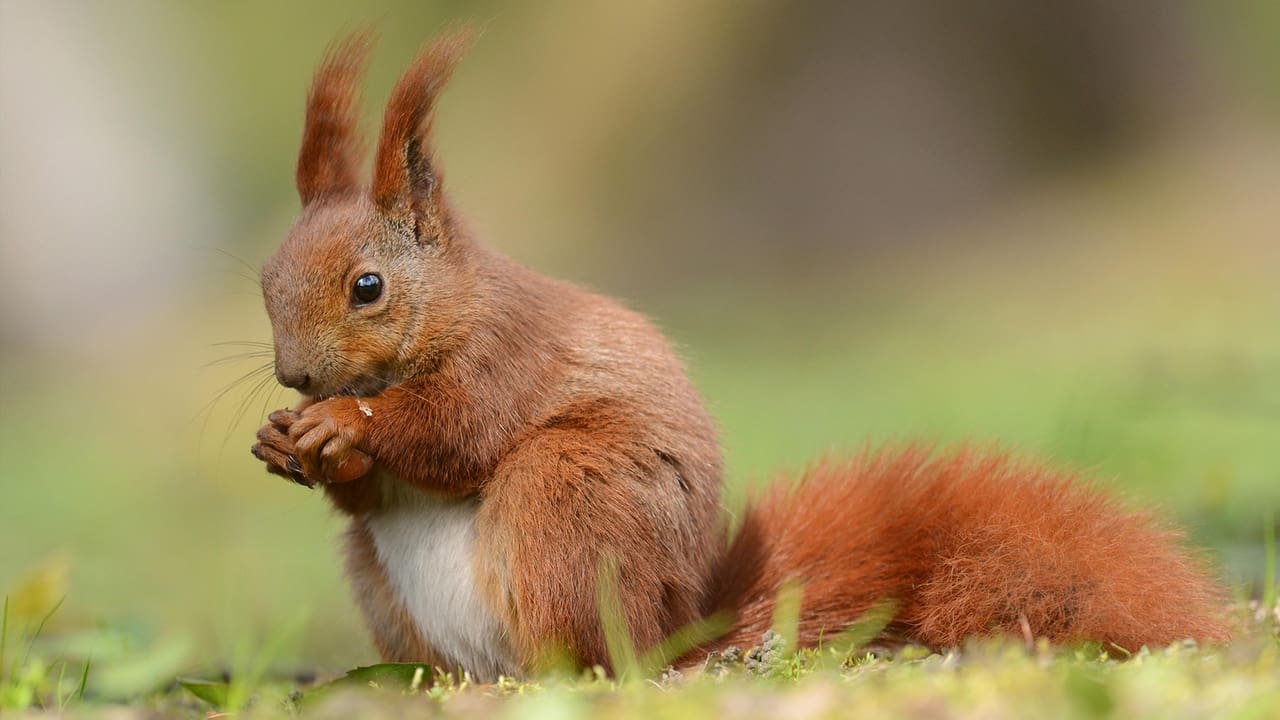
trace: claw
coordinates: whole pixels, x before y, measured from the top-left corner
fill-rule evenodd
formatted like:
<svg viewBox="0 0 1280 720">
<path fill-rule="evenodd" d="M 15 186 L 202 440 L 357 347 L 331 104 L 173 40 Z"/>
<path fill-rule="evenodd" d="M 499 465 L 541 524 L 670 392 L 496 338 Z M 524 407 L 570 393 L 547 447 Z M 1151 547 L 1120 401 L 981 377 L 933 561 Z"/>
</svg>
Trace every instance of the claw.
<svg viewBox="0 0 1280 720">
<path fill-rule="evenodd" d="M 313 487 L 313 483 L 304 475 L 303 469 L 295 455 L 288 455 L 286 462 L 286 468 L 294 482 L 309 488 Z"/>
</svg>

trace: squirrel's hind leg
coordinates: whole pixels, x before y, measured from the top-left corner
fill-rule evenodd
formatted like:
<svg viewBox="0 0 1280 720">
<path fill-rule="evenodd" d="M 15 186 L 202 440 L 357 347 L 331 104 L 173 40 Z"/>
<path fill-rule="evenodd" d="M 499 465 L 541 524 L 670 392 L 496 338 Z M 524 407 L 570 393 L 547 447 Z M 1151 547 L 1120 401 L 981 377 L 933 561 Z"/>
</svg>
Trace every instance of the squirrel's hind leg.
<svg viewBox="0 0 1280 720">
<path fill-rule="evenodd" d="M 676 629 L 696 620 L 703 590 L 696 579 L 705 575 L 699 564 L 706 549 L 697 547 L 700 534 L 676 494 L 663 481 L 663 467 L 652 451 L 615 434 L 575 427 L 547 429 L 527 440 L 503 461 L 486 492 L 478 520 L 479 545 L 494 568 L 483 574 L 494 579 L 489 598 L 507 624 L 524 668 L 529 671 L 547 659 L 565 655 L 578 665 L 611 667 L 601 617 L 600 578 L 611 576 L 618 604 L 637 653 L 653 647 Z"/>
</svg>

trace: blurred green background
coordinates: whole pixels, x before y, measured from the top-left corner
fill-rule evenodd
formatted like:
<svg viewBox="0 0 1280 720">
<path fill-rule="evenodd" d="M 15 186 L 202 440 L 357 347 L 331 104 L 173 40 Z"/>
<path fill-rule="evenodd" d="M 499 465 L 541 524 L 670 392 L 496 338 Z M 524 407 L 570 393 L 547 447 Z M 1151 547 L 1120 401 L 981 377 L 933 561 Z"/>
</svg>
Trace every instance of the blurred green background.
<svg viewBox="0 0 1280 720">
<path fill-rule="evenodd" d="M 732 508 L 748 483 L 885 440 L 978 441 L 1076 469 L 1180 520 L 1238 584 L 1261 576 L 1263 527 L 1280 503 L 1280 4 L 1269 2 L 737 2 L 658 2 L 86 3 L 0 0 L 0 266 L 6 291 L 0 323 L 0 579 L 30 616 L 67 594 L 49 629 L 109 656 L 102 645 L 160 647 L 150 662 L 217 667 L 285 626 L 279 664 L 341 668 L 375 658 L 340 576 L 335 537 L 341 526 L 321 497 L 267 475 L 247 451 L 265 413 L 295 400 L 277 387 L 223 389 L 257 364 L 223 343 L 271 339 L 252 274 L 282 237 L 298 207 L 291 179 L 307 81 L 327 42 L 339 32 L 372 24 L 382 33 L 364 95 L 370 132 L 391 85 L 418 45 L 452 21 L 474 19 L 485 30 L 441 106 L 437 137 L 448 188 L 483 238 L 540 270 L 587 284 L 646 311 L 678 342 L 724 433 Z"/>
</svg>

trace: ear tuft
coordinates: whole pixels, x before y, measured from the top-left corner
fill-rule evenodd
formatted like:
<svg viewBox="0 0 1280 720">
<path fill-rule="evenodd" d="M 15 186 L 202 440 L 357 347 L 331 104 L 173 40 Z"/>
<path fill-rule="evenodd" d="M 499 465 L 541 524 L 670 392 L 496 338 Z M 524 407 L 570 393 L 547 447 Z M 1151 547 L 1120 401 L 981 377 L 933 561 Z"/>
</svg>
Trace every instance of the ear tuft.
<svg viewBox="0 0 1280 720">
<path fill-rule="evenodd" d="M 296 170 L 296 184 L 304 206 L 324 197 L 349 195 L 357 191 L 359 186 L 359 169 L 363 147 L 358 131 L 357 89 L 374 39 L 372 31 L 366 30 L 341 38 L 330 45 L 321 64 L 317 70 L 307 99 L 305 127 Z"/>
<path fill-rule="evenodd" d="M 423 48 L 393 89 L 386 111 L 374 168 L 372 200 L 382 211 L 393 218 L 413 223 L 416 236 L 425 241 L 434 240 L 447 224 L 439 174 L 434 165 L 431 130 L 435 104 L 461 58 L 473 42 L 474 32 L 467 26 L 446 33 Z"/>
</svg>

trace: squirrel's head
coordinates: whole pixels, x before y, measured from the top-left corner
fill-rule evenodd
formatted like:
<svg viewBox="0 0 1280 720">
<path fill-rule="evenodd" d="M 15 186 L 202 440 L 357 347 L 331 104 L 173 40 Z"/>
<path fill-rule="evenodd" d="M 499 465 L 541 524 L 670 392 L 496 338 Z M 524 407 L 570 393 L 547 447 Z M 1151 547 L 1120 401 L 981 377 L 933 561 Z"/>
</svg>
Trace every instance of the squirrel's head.
<svg viewBox="0 0 1280 720">
<path fill-rule="evenodd" d="M 306 122 L 295 176 L 303 209 L 283 244 L 264 266 L 261 283 L 273 331 L 276 375 L 280 383 L 312 396 L 343 394 L 371 395 L 401 381 L 438 355 L 447 345 L 465 308 L 470 279 L 467 241 L 449 209 L 433 159 L 430 135 L 434 104 L 469 40 L 469 34 L 459 31 L 427 45 L 398 82 L 389 100 L 370 185 L 360 182 L 361 144 L 357 129 L 356 90 L 371 43 L 366 33 L 333 44 L 316 73 L 307 101 Z"/>
</svg>

